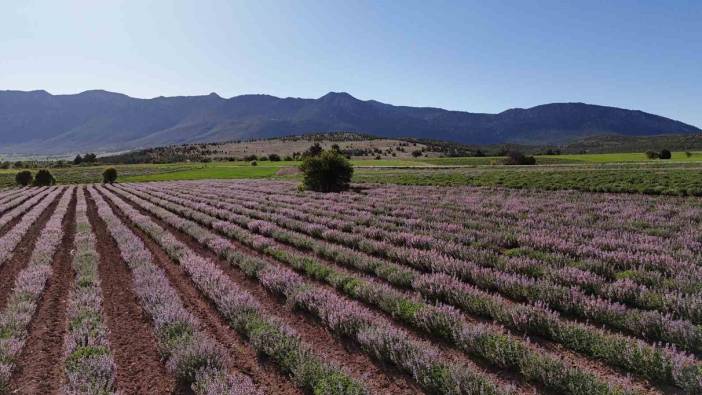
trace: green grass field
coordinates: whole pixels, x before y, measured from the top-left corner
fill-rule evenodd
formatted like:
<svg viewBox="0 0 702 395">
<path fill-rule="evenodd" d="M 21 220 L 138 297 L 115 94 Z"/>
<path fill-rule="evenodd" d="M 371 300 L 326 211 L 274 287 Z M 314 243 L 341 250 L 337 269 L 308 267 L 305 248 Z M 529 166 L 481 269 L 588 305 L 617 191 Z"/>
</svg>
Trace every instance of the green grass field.
<svg viewBox="0 0 702 395">
<path fill-rule="evenodd" d="M 644 153 L 618 153 L 594 154 L 545 155 L 535 156 L 538 164 L 567 164 L 590 163 L 640 163 L 648 165 L 652 164 L 692 162 L 698 162 L 702 161 L 702 152 L 693 152 L 689 158 L 684 152 L 673 152 L 670 160 L 653 160 L 647 159 Z M 462 166 L 497 165 L 502 164 L 504 157 L 458 157 L 456 158 L 421 158 L 416 160 L 428 164 L 443 166 Z"/>
<path fill-rule="evenodd" d="M 355 167 L 354 182 L 365 183 L 390 183 L 420 185 L 455 185 L 500 186 L 515 188 L 560 189 L 681 195 L 702 195 L 702 153 L 696 152 L 690 158 L 681 152 L 674 152 L 672 160 L 647 160 L 644 154 L 631 153 L 544 156 L 537 157 L 537 166 L 502 166 L 503 157 L 429 158 L 386 160 L 352 160 Z M 263 161 L 254 166 L 243 162 L 228 162 L 116 165 L 120 182 L 138 182 L 180 180 L 270 178 L 300 179 L 292 170 L 298 167 L 300 162 L 284 161 L 277 162 Z M 84 166 L 50 169 L 58 182 L 63 184 L 100 182 L 102 173 L 107 165 Z M 0 170 L 0 186 L 14 186 L 14 178 L 18 169 Z"/>
<path fill-rule="evenodd" d="M 596 154 L 578 154 L 551 156 L 537 156 L 537 160 L 541 158 L 557 158 L 558 160 L 569 161 L 593 163 L 610 163 L 633 162 L 655 163 L 658 162 L 697 162 L 702 161 L 702 152 L 692 152 L 692 156 L 688 157 L 684 152 L 672 152 L 672 157 L 668 160 L 655 160 L 647 159 L 644 153 L 618 153 Z"/>
</svg>

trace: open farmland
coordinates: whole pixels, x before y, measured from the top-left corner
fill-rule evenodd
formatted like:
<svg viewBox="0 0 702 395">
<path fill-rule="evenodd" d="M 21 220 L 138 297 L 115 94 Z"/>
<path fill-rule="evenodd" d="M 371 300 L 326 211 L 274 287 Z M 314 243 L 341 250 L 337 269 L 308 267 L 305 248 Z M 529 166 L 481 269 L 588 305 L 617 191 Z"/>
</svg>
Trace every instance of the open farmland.
<svg viewBox="0 0 702 395">
<path fill-rule="evenodd" d="M 349 193 L 327 195 L 297 191 L 295 183 L 270 181 L 186 181 L 106 186 L 86 185 L 0 190 L 0 393 L 154 393 L 245 394 L 554 393 L 607 394 L 700 393 L 702 389 L 702 270 L 701 203 L 699 198 L 687 198 L 474 188 L 368 186 Z"/>
</svg>

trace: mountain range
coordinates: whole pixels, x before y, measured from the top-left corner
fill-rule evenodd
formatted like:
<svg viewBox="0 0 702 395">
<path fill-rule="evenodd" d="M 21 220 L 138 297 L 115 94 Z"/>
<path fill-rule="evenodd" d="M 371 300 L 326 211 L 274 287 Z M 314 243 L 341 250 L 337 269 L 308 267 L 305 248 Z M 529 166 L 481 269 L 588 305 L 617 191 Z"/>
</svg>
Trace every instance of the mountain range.
<svg viewBox="0 0 702 395">
<path fill-rule="evenodd" d="M 316 132 L 351 131 L 386 137 L 410 137 L 452 141 L 471 144 L 519 143 L 524 144 L 556 144 L 596 135 L 644 136 L 666 134 L 701 133 L 700 128 L 674 120 L 640 111 L 580 103 L 552 103 L 525 109 L 512 109 L 496 114 L 474 113 L 427 107 L 396 106 L 372 100 L 362 101 L 346 93 L 331 92 L 317 99 L 282 98 L 266 95 L 243 95 L 225 99 L 216 94 L 198 96 L 162 97 L 143 99 L 101 90 L 92 90 L 77 94 L 53 95 L 45 91 L 0 91 L 0 153 L 59 154 L 90 151 L 111 152 L 164 145 L 275 137 Z"/>
</svg>

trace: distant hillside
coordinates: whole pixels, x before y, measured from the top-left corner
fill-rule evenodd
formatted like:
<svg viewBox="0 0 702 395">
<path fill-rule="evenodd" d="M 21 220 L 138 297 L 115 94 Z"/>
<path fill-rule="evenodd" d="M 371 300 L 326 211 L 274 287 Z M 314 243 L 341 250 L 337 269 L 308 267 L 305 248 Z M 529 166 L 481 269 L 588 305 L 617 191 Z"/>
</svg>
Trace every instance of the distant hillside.
<svg viewBox="0 0 702 395">
<path fill-rule="evenodd" d="M 280 98 L 264 95 L 246 95 L 225 99 L 215 94 L 187 97 L 160 97 L 152 99 L 136 99 L 125 95 L 103 91 L 89 91 L 73 95 L 53 95 L 43 91 L 0 91 L 0 153 L 27 153 L 48 154 L 93 151 L 113 152 L 130 149 L 190 143 L 211 142 L 273 137 L 314 132 L 341 131 L 361 132 L 389 138 L 406 137 L 452 141 L 469 144 L 488 144 L 511 143 L 534 144 L 561 143 L 593 135 L 611 135 L 642 136 L 674 133 L 678 134 L 699 133 L 701 129 L 674 120 L 642 112 L 580 103 L 564 103 L 548 104 L 526 109 L 511 109 L 498 114 L 484 114 L 390 105 L 371 100 L 361 101 L 346 93 L 330 93 L 318 99 Z"/>
<path fill-rule="evenodd" d="M 355 159 L 404 159 L 411 158 L 414 151 L 420 151 L 423 156 L 441 156 L 440 152 L 432 151 L 426 144 L 395 139 L 380 138 L 375 136 L 348 132 L 299 135 L 275 138 L 228 142 L 175 145 L 142 149 L 119 154 L 101 157 L 99 161 L 107 163 L 163 163 L 210 160 L 225 161 L 262 159 L 277 155 L 280 160 L 299 160 L 302 154 L 314 144 L 318 144 L 324 149 L 331 149 L 335 144 L 343 154 Z"/>
<path fill-rule="evenodd" d="M 620 136 L 616 135 L 600 136 L 594 136 L 585 138 L 569 143 L 563 147 L 563 152 L 574 153 L 603 153 L 626 152 L 644 152 L 648 150 L 659 151 L 662 149 L 667 149 L 673 151 L 698 151 L 702 150 L 702 134 L 697 133 L 695 134 L 661 135 L 651 136 Z"/>
</svg>

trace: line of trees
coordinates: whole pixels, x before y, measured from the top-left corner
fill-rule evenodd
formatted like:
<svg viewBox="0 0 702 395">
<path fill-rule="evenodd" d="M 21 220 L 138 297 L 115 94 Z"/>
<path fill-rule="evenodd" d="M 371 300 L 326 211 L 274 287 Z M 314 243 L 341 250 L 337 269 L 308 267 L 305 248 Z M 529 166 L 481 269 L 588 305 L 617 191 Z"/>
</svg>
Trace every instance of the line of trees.
<svg viewBox="0 0 702 395">
<path fill-rule="evenodd" d="M 49 170 L 45 169 L 41 169 L 34 175 L 30 170 L 24 170 L 17 173 L 15 179 L 16 184 L 20 186 L 50 186 L 55 184 L 56 180 Z M 102 174 L 103 183 L 113 184 L 117 180 L 118 176 L 117 170 L 111 167 L 104 170 Z"/>
<path fill-rule="evenodd" d="M 75 165 L 79 165 L 84 163 L 89 164 L 93 164 L 97 162 L 97 158 L 96 154 L 92 153 L 88 153 L 83 156 L 79 154 L 74 158 L 73 163 Z"/>
</svg>

